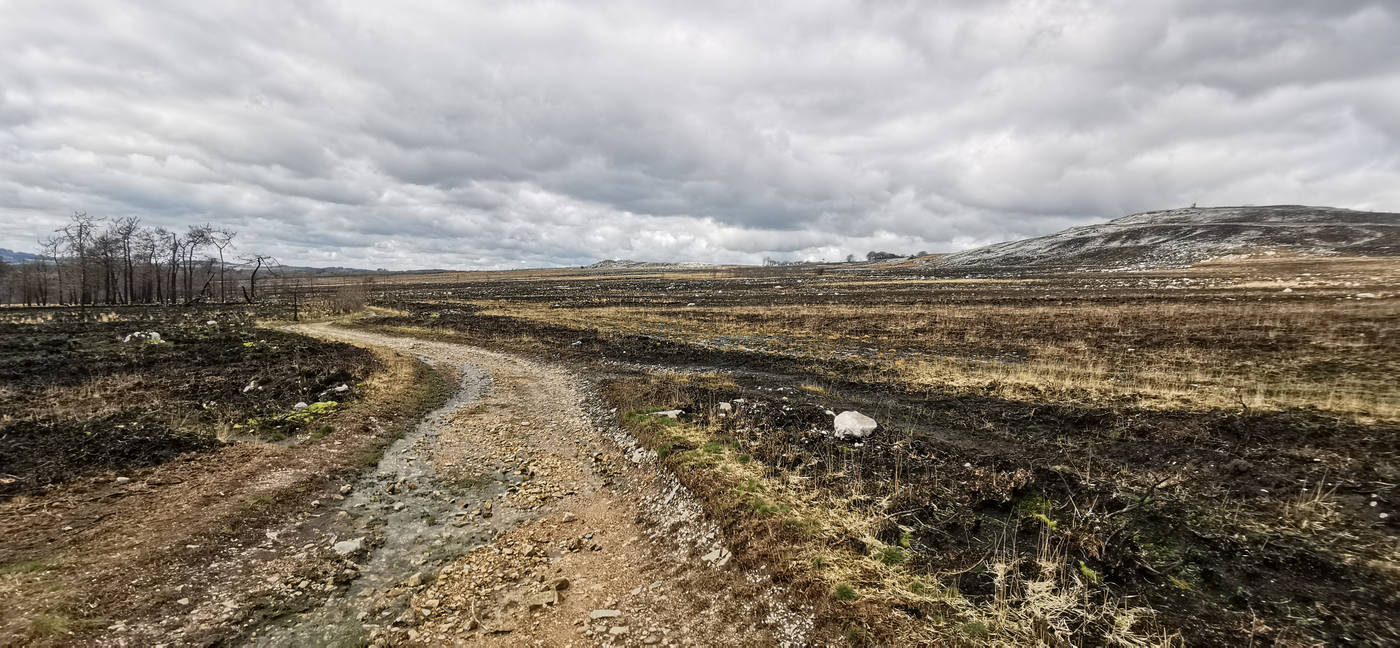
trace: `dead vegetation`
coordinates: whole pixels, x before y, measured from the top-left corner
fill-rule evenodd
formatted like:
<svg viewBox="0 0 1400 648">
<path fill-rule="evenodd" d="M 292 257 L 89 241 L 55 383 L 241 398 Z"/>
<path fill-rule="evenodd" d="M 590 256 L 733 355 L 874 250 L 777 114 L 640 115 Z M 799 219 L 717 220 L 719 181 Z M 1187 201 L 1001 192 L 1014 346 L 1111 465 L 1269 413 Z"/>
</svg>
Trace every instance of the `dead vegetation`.
<svg viewBox="0 0 1400 648">
<path fill-rule="evenodd" d="M 1391 260 L 1291 260 L 1220 264 L 1172 272 L 1001 277 L 932 276 L 929 268 L 670 273 L 514 275 L 507 281 L 404 283 L 387 293 L 397 313 L 365 320 L 363 326 L 539 355 L 603 376 L 620 414 L 725 523 L 739 559 L 774 568 L 822 606 L 829 641 L 894 645 L 924 642 L 975 645 L 1311 645 L 1334 642 L 1387 646 L 1400 636 L 1384 611 L 1400 602 L 1391 564 L 1400 564 L 1395 543 L 1397 380 L 1400 370 L 1396 265 Z M 882 424 L 874 437 L 855 444 L 830 438 L 831 411 L 858 409 Z M 679 424 L 644 413 L 675 407 L 687 412 Z"/>
<path fill-rule="evenodd" d="M 243 443 L 217 446 L 170 461 L 148 451 L 116 473 L 100 462 L 82 465 L 84 477 L 67 474 L 62 488 L 25 492 L 0 504 L 0 645 L 151 645 L 163 642 L 204 645 L 235 641 L 244 625 L 309 606 L 304 591 L 269 593 L 268 576 L 287 571 L 292 581 L 340 577 L 340 565 L 323 551 L 290 555 L 258 549 L 271 531 L 317 500 L 332 498 L 342 483 L 375 461 L 386 445 L 450 395 L 453 380 L 410 358 L 384 353 L 370 364 L 378 369 L 356 385 L 361 396 L 317 421 L 315 433 L 300 436 L 293 444 Z M 167 364 L 164 369 L 188 371 L 192 366 Z"/>
</svg>

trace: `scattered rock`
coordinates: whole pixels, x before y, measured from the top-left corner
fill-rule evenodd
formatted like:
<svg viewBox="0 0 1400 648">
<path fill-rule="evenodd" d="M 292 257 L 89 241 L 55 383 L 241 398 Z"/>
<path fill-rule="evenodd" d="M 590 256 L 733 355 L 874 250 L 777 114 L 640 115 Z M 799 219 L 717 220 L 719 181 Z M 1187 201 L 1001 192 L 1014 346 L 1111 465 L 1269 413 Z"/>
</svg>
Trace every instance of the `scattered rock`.
<svg viewBox="0 0 1400 648">
<path fill-rule="evenodd" d="M 594 620 L 609 618 L 613 618 L 621 616 L 622 612 L 615 609 L 596 609 L 589 613 L 589 619 Z"/>
<path fill-rule="evenodd" d="M 720 567 L 726 564 L 730 558 L 732 554 L 722 548 L 717 548 L 701 557 L 702 560 L 716 567 Z"/>
<path fill-rule="evenodd" d="M 872 418 L 856 411 L 844 411 L 836 416 L 834 421 L 835 429 L 835 437 L 843 439 L 849 437 L 860 439 L 870 436 L 878 427 L 878 423 Z"/>
<path fill-rule="evenodd" d="M 360 537 L 352 539 L 340 541 L 334 544 L 332 548 L 335 553 L 340 556 L 348 556 L 359 552 L 363 549 L 364 537 Z"/>
<path fill-rule="evenodd" d="M 527 605 L 528 609 L 533 610 L 556 605 L 559 600 L 558 591 L 551 589 L 546 591 L 533 594 L 527 601 Z"/>
</svg>

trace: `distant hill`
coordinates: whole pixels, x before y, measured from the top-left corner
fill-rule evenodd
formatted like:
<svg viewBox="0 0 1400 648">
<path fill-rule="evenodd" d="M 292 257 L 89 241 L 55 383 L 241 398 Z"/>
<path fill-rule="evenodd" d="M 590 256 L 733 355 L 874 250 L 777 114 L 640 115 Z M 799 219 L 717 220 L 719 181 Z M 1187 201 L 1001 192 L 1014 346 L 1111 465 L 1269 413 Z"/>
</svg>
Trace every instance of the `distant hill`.
<svg viewBox="0 0 1400 648">
<path fill-rule="evenodd" d="M 1174 209 L 1133 214 L 1103 224 L 1072 228 L 1046 236 L 996 244 L 955 254 L 934 262 L 941 266 L 1015 267 L 1019 266 L 1123 269 L 1181 267 L 1223 255 L 1273 250 L 1315 255 L 1400 256 L 1400 214 L 1321 207 L 1282 205 Z"/>
<path fill-rule="evenodd" d="M 699 263 L 677 263 L 637 261 L 625 259 L 607 259 L 587 266 L 588 269 L 616 270 L 621 269 L 677 269 L 709 267 L 709 264 Z"/>
<path fill-rule="evenodd" d="M 38 257 L 37 255 L 24 252 L 13 251 L 8 249 L 0 248 L 0 259 L 7 263 L 22 263 L 30 261 Z"/>
</svg>

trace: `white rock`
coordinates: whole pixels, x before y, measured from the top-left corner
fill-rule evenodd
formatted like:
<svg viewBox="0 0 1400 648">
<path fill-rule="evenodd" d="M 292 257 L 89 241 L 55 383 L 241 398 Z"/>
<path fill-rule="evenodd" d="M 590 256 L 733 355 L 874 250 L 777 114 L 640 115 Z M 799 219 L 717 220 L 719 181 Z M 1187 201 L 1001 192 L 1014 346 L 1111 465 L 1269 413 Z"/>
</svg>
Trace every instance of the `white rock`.
<svg viewBox="0 0 1400 648">
<path fill-rule="evenodd" d="M 606 618 L 611 618 L 621 616 L 621 611 L 613 609 L 596 609 L 589 613 L 590 619 L 595 620 Z"/>
<path fill-rule="evenodd" d="M 346 556 L 353 554 L 362 550 L 364 538 L 360 537 L 354 539 L 341 541 L 334 544 L 332 548 L 337 555 Z"/>
<path fill-rule="evenodd" d="M 728 402 L 721 402 L 716 405 L 718 410 L 726 412 L 731 411 L 734 407 Z"/>
<path fill-rule="evenodd" d="M 672 410 L 653 412 L 652 415 L 666 417 L 674 420 L 684 413 L 683 410 L 676 409 Z"/>
<path fill-rule="evenodd" d="M 345 384 L 341 384 L 336 387 L 332 390 L 336 393 L 343 393 L 348 392 L 350 388 Z"/>
<path fill-rule="evenodd" d="M 732 554 L 722 548 L 717 548 L 701 557 L 702 560 L 716 567 L 722 567 L 728 562 Z"/>
<path fill-rule="evenodd" d="M 303 401 L 300 401 L 293 406 L 293 410 L 302 410 L 307 408 L 308 404 Z"/>
<path fill-rule="evenodd" d="M 122 340 L 123 343 L 128 343 L 132 341 L 147 341 L 157 343 L 161 342 L 161 336 L 158 332 L 152 331 L 139 331 L 127 335 Z"/>
<path fill-rule="evenodd" d="M 836 416 L 834 421 L 836 438 L 842 438 L 853 437 L 858 439 L 867 437 L 877 429 L 878 424 L 874 419 L 855 411 L 844 411 Z"/>
</svg>

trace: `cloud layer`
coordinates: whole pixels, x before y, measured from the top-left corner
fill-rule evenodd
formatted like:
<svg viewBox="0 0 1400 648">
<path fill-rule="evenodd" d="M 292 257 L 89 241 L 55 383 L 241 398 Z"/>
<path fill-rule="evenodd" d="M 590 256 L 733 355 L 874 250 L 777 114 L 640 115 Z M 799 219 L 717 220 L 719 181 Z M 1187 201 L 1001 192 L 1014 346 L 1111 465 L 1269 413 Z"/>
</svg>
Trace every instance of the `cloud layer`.
<svg viewBox="0 0 1400 648">
<path fill-rule="evenodd" d="M 30 249 L 74 208 L 105 216 L 139 215 L 149 224 L 221 223 L 240 231 L 239 247 L 272 253 L 289 264 L 485 268 L 586 264 L 603 257 L 753 263 L 764 257 L 834 259 L 872 249 L 950 251 L 1102 220 L 1132 212 L 1191 204 L 1302 203 L 1400 211 L 1400 11 L 1393 2 L 1266 0 L 1136 3 L 1044 2 L 481 2 L 131 3 L 9 0 L 0 10 L 0 247 Z"/>
</svg>

